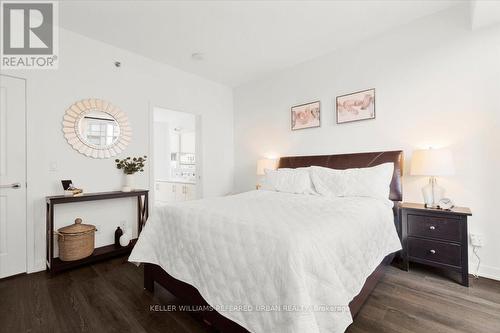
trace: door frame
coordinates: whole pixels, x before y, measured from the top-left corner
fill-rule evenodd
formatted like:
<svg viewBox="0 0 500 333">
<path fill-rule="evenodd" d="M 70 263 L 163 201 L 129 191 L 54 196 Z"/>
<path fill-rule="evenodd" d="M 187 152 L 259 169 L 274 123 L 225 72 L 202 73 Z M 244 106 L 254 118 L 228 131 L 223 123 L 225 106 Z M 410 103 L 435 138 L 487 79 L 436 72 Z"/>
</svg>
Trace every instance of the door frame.
<svg viewBox="0 0 500 333">
<path fill-rule="evenodd" d="M 22 77 L 15 76 L 10 74 L 0 73 L 0 77 L 8 77 L 14 79 L 22 80 L 24 84 L 24 127 L 25 145 L 24 149 L 25 165 L 24 183 L 25 189 L 25 222 L 26 231 L 25 238 L 26 254 L 25 261 L 26 273 L 30 273 L 38 270 L 35 258 L 35 240 L 34 217 L 33 210 L 28 209 L 29 199 L 32 200 L 30 190 L 28 187 L 28 114 L 27 91 L 27 79 Z"/>
<path fill-rule="evenodd" d="M 199 199 L 203 197 L 203 165 L 202 142 L 201 138 L 202 134 L 202 117 L 199 113 L 190 112 L 174 108 L 165 107 L 163 103 L 154 103 L 154 101 L 150 101 L 149 104 L 148 121 L 149 143 L 148 151 L 149 169 L 150 206 L 150 211 L 152 212 L 154 208 L 155 197 L 154 194 L 155 185 L 154 172 L 154 108 L 161 108 L 167 110 L 189 114 L 195 116 L 195 143 L 196 169 L 196 199 Z"/>
</svg>

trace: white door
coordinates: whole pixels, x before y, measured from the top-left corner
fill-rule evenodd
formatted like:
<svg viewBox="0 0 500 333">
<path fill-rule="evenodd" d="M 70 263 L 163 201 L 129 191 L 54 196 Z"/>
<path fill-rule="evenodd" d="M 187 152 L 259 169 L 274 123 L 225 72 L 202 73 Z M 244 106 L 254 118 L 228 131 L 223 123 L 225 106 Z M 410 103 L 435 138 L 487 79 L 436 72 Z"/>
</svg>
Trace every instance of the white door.
<svg viewBox="0 0 500 333">
<path fill-rule="evenodd" d="M 26 272 L 26 148 L 25 144 L 26 138 L 25 81 L 21 79 L 0 75 L 0 278 Z"/>
</svg>

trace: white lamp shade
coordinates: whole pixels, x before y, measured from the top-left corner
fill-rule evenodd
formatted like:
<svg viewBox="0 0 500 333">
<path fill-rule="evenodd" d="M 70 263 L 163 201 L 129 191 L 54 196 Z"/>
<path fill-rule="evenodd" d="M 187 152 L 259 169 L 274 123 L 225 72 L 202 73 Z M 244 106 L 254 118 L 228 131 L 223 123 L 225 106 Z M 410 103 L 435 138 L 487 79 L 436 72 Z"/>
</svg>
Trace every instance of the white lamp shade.
<svg viewBox="0 0 500 333">
<path fill-rule="evenodd" d="M 447 149 L 428 149 L 426 150 L 417 150 L 413 152 L 411 164 L 411 175 L 432 176 L 449 176 L 454 174 L 455 170 L 451 151 Z"/>
<path fill-rule="evenodd" d="M 257 175 L 265 175 L 265 170 L 272 170 L 276 169 L 277 165 L 277 160 L 275 159 L 259 159 L 257 162 Z"/>
</svg>

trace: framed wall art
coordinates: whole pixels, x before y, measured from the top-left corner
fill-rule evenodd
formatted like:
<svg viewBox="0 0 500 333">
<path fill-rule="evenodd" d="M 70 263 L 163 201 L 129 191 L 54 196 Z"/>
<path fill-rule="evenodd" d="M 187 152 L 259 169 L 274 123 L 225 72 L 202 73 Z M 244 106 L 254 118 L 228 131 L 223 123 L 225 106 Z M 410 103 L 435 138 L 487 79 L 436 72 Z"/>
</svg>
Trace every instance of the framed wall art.
<svg viewBox="0 0 500 333">
<path fill-rule="evenodd" d="M 291 129 L 293 130 L 304 129 L 309 128 L 320 127 L 320 101 L 312 102 L 291 107 Z"/>
<path fill-rule="evenodd" d="M 375 89 L 369 89 L 336 97 L 336 114 L 337 124 L 371 119 L 375 119 Z"/>
</svg>

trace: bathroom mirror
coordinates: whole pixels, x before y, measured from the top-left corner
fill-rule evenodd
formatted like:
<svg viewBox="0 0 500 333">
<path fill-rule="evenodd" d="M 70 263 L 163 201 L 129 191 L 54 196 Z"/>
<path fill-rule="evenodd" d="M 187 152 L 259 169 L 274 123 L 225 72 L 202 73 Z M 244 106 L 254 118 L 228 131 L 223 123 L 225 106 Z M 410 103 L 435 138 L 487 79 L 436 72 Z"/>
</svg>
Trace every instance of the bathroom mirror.
<svg viewBox="0 0 500 333">
<path fill-rule="evenodd" d="M 69 144 L 76 150 L 85 155 L 94 158 L 109 158 L 116 155 L 125 149 L 129 143 L 131 138 L 131 129 L 128 122 L 127 116 L 117 107 L 106 101 L 98 99 L 86 99 L 75 103 L 67 109 L 63 119 L 63 129 L 64 135 Z"/>
</svg>

